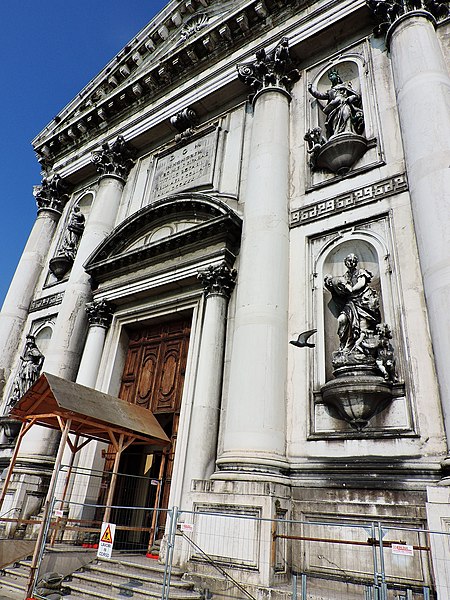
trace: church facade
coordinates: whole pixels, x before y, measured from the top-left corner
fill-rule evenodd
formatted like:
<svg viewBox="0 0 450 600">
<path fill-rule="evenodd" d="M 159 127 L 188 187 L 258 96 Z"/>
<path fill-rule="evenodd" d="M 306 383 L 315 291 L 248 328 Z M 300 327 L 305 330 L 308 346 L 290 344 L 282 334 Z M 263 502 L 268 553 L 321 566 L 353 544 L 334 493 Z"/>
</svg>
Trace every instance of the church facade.
<svg viewBox="0 0 450 600">
<path fill-rule="evenodd" d="M 271 0 L 172 0 L 33 141 L 44 178 L 34 191 L 38 209 L 35 223 L 0 314 L 0 355 L 3 402 L 1 461 L 6 467 L 14 445 L 15 424 L 8 413 L 43 371 L 151 409 L 171 441 L 170 452 L 154 454 L 153 468 L 164 477 L 159 506 L 222 511 L 245 507 L 262 518 L 360 522 L 384 519 L 394 525 L 447 531 L 450 514 L 448 486 L 450 427 L 450 348 L 449 157 L 450 151 L 449 3 L 432 0 L 298 0 L 291 2 Z M 24 518 L 38 513 L 58 443 L 53 431 L 38 429 L 27 434 L 4 510 L 19 507 Z M 89 444 L 79 457 L 80 468 L 104 469 L 101 444 Z M 252 583 L 271 586 L 271 573 L 259 573 Z M 143 472 L 146 455 L 134 455 L 135 468 Z M 86 488 L 85 500 L 93 502 L 99 490 Z"/>
</svg>

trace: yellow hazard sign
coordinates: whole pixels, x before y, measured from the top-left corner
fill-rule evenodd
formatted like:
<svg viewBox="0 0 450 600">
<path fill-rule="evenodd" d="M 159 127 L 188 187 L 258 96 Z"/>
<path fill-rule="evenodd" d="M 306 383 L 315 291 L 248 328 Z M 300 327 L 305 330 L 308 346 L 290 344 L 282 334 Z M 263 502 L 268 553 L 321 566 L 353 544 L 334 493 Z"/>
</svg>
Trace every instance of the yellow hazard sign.
<svg viewBox="0 0 450 600">
<path fill-rule="evenodd" d="M 110 543 L 114 542 L 113 541 L 113 537 L 111 532 L 111 528 L 110 524 L 107 524 L 107 526 L 101 537 L 101 542 Z"/>
</svg>

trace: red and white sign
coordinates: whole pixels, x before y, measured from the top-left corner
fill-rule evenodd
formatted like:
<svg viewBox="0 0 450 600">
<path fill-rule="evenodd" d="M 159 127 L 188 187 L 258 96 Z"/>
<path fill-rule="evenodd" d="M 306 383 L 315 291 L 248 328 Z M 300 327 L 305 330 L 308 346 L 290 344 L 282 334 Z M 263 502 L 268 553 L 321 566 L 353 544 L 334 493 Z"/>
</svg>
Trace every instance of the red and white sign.
<svg viewBox="0 0 450 600">
<path fill-rule="evenodd" d="M 101 530 L 100 539 L 98 548 L 97 557 L 102 558 L 111 558 L 114 540 L 116 525 L 111 523 L 102 523 Z"/>
<path fill-rule="evenodd" d="M 181 523 L 180 526 L 181 531 L 186 533 L 190 532 L 189 533 L 193 532 L 194 528 L 194 525 L 189 523 Z"/>
<path fill-rule="evenodd" d="M 392 553 L 396 555 L 410 556 L 414 556 L 414 551 L 413 546 L 404 544 L 392 543 L 391 547 L 392 549 Z"/>
</svg>

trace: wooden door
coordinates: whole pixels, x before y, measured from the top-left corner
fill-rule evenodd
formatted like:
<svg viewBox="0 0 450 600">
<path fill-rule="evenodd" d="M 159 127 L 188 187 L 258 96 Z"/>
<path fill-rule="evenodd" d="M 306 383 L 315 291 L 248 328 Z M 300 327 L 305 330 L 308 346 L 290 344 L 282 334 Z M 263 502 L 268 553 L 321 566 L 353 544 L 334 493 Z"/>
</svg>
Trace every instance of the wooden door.
<svg viewBox="0 0 450 600">
<path fill-rule="evenodd" d="M 165 453 L 165 462 L 159 508 L 167 508 L 168 504 L 177 436 L 190 332 L 191 318 L 185 318 L 172 321 L 149 325 L 129 331 L 130 339 L 119 396 L 128 402 L 137 404 L 152 411 L 171 441 L 170 447 Z M 157 458 L 161 460 L 161 453 Z"/>
</svg>

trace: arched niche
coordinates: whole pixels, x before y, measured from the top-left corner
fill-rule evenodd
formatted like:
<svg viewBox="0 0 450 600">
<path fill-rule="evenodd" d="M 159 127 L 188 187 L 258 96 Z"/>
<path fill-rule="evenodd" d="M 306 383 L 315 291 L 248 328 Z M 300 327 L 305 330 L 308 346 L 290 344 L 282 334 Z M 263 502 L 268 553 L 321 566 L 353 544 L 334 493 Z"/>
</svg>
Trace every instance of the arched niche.
<svg viewBox="0 0 450 600">
<path fill-rule="evenodd" d="M 395 318 L 393 309 L 392 286 L 390 274 L 389 250 L 381 236 L 361 229 L 351 231 L 343 235 L 339 235 L 324 245 L 316 260 L 315 272 L 317 284 L 315 298 L 315 308 L 318 330 L 323 334 L 318 336 L 318 359 L 315 377 L 316 385 L 321 385 L 333 378 L 331 359 L 332 353 L 339 348 L 339 338 L 337 334 L 337 315 L 333 313 L 332 297 L 330 291 L 325 288 L 324 281 L 326 276 L 338 277 L 344 274 L 346 270 L 344 260 L 350 254 L 355 254 L 359 261 L 358 268 L 365 269 L 373 275 L 370 285 L 379 295 L 381 320 L 389 324 L 393 330 L 395 343 Z"/>
</svg>

